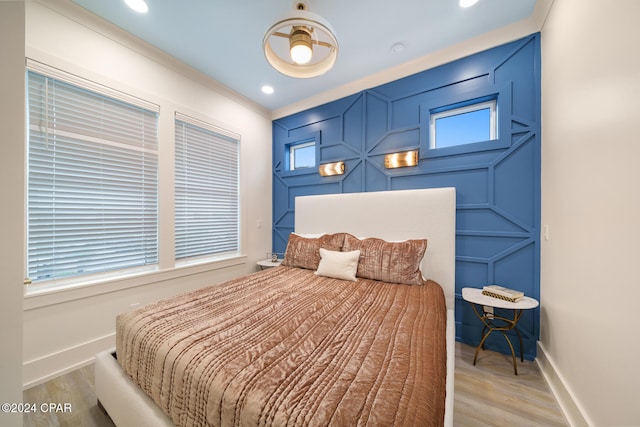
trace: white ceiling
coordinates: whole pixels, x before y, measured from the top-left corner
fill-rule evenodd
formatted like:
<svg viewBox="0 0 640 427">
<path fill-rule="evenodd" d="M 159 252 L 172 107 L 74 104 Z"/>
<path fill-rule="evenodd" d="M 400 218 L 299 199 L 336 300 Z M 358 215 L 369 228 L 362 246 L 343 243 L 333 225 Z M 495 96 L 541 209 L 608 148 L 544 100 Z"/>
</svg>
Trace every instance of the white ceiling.
<svg viewBox="0 0 640 427">
<path fill-rule="evenodd" d="M 73 0 L 73 2 L 142 39 L 271 111 L 281 108 L 398 65 L 420 58 L 464 41 L 529 18 L 533 14 L 536 0 L 481 0 L 469 9 L 461 9 L 456 0 L 308 0 L 309 10 L 324 17 L 332 26 L 339 41 L 339 54 L 334 68 L 324 75 L 309 79 L 296 79 L 282 75 L 268 64 L 262 51 L 262 42 L 265 31 L 281 16 L 293 10 L 295 0 L 147 0 L 149 12 L 143 15 L 130 10 L 122 0 Z M 273 86 L 276 92 L 271 95 L 262 94 L 261 87 L 266 84 Z M 393 53 L 390 47 L 399 42 L 405 45 L 401 53 Z"/>
</svg>

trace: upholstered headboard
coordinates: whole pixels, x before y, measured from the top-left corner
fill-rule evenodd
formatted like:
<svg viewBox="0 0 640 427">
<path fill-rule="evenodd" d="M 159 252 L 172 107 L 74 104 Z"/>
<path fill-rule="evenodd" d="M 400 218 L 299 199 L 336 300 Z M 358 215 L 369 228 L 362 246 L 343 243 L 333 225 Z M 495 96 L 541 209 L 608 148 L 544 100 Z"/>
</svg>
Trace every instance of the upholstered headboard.
<svg viewBox="0 0 640 427">
<path fill-rule="evenodd" d="M 444 289 L 449 310 L 453 308 L 455 297 L 455 244 L 456 194 L 454 188 L 436 188 L 434 189 L 402 190 L 375 192 L 303 196 L 295 198 L 295 230 L 299 233 L 323 233 L 348 232 L 358 237 L 376 237 L 392 241 L 420 238 L 428 238 L 428 245 L 422 265 L 423 277 L 437 281 Z"/>
</svg>

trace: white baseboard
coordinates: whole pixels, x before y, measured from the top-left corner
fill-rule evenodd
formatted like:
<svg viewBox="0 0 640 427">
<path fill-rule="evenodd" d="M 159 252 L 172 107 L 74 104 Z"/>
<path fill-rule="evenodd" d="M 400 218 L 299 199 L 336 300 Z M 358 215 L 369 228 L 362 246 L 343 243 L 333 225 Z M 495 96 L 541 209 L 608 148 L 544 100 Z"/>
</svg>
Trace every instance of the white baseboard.
<svg viewBox="0 0 640 427">
<path fill-rule="evenodd" d="M 596 426 L 590 420 L 561 374 L 558 370 L 542 344 L 538 341 L 537 345 L 538 349 L 537 353 L 536 362 L 556 399 L 568 423 L 572 427 L 591 427 Z"/>
<path fill-rule="evenodd" d="M 25 390 L 69 372 L 80 368 L 92 363 L 96 354 L 107 349 L 115 347 L 115 332 L 75 346 L 64 349 L 23 363 L 23 389 Z"/>
</svg>

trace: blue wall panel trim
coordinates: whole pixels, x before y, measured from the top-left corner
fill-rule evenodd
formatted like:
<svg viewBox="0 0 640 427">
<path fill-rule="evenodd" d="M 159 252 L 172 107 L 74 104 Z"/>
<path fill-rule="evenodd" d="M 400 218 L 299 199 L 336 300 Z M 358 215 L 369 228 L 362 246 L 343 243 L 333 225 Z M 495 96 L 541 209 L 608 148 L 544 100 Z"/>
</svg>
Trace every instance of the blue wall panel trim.
<svg viewBox="0 0 640 427">
<path fill-rule="evenodd" d="M 519 40 L 283 118 L 273 121 L 273 251 L 283 253 L 294 226 L 295 196 L 303 195 L 359 192 L 453 186 L 457 188 L 456 287 L 456 335 L 458 340 L 471 344 L 479 343 L 481 326 L 467 303 L 461 300 L 461 289 L 495 283 L 524 291 L 528 295 L 539 300 L 540 259 L 540 33 Z M 429 148 L 429 116 L 439 108 L 485 97 L 495 97 L 498 105 L 498 136 L 495 140 L 438 149 Z M 317 148 L 317 164 L 344 160 L 346 172 L 343 176 L 321 177 L 316 169 L 293 173 L 286 170 L 286 148 L 288 144 L 314 138 Z M 524 340 L 525 358 L 534 359 L 539 335 L 539 309 L 526 312 L 519 324 Z M 419 149 L 419 165 L 411 168 L 384 169 L 384 154 L 412 149 Z M 504 352 L 510 352 L 502 337 L 496 336 L 489 339 L 486 347 Z"/>
</svg>

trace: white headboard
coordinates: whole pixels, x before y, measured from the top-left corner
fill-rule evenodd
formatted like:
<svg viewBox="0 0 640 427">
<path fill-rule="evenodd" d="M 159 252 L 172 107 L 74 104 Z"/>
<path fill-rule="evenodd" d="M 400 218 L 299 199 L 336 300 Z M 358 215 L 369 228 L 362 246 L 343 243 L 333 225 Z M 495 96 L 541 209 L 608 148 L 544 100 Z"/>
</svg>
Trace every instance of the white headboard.
<svg viewBox="0 0 640 427">
<path fill-rule="evenodd" d="M 444 289 L 448 308 L 453 310 L 455 299 L 455 241 L 456 195 L 455 188 L 436 188 L 432 189 L 404 190 L 307 196 L 300 196 L 295 199 L 295 229 L 297 233 L 325 233 L 348 232 L 358 237 L 376 237 L 392 241 L 420 238 L 428 238 L 428 245 L 422 265 L 423 277 L 438 282 Z"/>
</svg>

